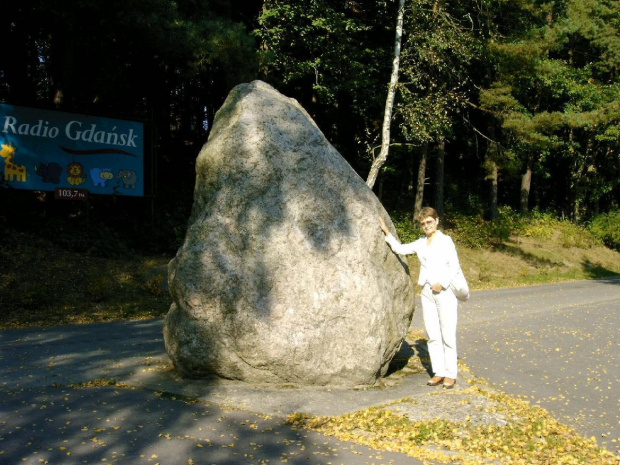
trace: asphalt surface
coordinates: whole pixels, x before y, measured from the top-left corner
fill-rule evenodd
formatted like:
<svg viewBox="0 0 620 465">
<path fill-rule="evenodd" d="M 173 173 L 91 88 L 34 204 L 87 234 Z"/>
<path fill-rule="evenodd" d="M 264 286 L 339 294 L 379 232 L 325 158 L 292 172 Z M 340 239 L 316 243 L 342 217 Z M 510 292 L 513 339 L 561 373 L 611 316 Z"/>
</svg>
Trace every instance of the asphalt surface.
<svg viewBox="0 0 620 465">
<path fill-rule="evenodd" d="M 474 374 L 485 378 L 503 391 L 521 396 L 551 412 L 556 419 L 573 427 L 582 434 L 595 437 L 600 445 L 620 454 L 620 279 L 597 280 L 479 292 L 475 293 L 470 301 L 461 306 L 459 326 L 459 355 Z"/>
<path fill-rule="evenodd" d="M 400 386 L 384 390 L 304 389 L 277 389 L 267 386 L 250 386 L 239 383 L 179 379 L 169 367 L 162 336 L 162 319 L 145 321 L 0 331 L 0 464 L 93 464 L 97 463 L 132 464 L 261 464 L 274 463 L 327 465 L 400 464 L 416 465 L 423 463 L 403 454 L 382 452 L 303 429 L 296 429 L 286 424 L 285 417 L 294 412 L 336 415 L 399 399 L 416 392 L 427 392 L 427 374 L 410 375 Z M 113 379 L 114 385 L 104 385 Z"/>
<path fill-rule="evenodd" d="M 239 383 L 183 380 L 175 376 L 163 346 L 162 320 L 0 331 L 0 464 L 71 464 L 76 463 L 155 464 L 234 464 L 257 463 L 326 464 L 422 464 L 406 455 L 381 452 L 305 430 L 296 430 L 285 424 L 284 418 L 290 413 L 305 412 L 320 415 L 336 415 L 396 400 L 426 390 L 426 374 L 409 376 L 399 386 L 378 390 L 275 389 L 265 386 L 246 386 Z M 527 397 L 588 436 L 595 436 L 600 444 L 616 452 L 620 436 L 618 383 L 620 379 L 618 358 L 620 305 L 620 280 L 601 280 L 545 286 L 477 292 L 461 307 L 459 327 L 459 357 L 477 374 L 505 391 Z M 421 328 L 421 311 L 417 311 L 411 326 Z M 118 384 L 110 386 L 100 380 L 112 379 Z"/>
</svg>

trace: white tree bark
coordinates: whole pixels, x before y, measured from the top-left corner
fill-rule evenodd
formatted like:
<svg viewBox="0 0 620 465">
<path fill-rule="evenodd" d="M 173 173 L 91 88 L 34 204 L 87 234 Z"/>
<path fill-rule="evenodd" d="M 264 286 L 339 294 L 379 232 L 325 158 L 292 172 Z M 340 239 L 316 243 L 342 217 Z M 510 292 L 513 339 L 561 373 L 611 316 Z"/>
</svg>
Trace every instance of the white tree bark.
<svg viewBox="0 0 620 465">
<path fill-rule="evenodd" d="M 392 72 L 386 102 L 382 130 L 382 142 L 379 156 L 373 160 L 366 182 L 366 184 L 372 189 L 375 183 L 380 170 L 387 158 L 389 150 L 390 138 L 390 127 L 397 83 L 399 76 L 399 67 L 402 37 L 405 0 L 399 0 L 399 4 L 395 40 L 395 47 Z"/>
</svg>

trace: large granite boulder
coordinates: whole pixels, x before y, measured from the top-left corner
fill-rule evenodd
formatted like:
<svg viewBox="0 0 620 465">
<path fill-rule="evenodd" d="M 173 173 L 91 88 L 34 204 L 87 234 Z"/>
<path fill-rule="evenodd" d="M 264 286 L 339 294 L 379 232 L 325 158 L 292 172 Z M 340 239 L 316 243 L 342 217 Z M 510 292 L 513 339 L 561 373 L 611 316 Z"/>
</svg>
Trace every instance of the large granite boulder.
<svg viewBox="0 0 620 465">
<path fill-rule="evenodd" d="M 391 224 L 380 202 L 353 169 L 329 143 L 303 108 L 265 83 L 256 81 L 235 87 L 216 116 L 210 137 L 197 158 L 194 203 L 184 243 L 169 265 L 169 287 L 174 302 L 164 322 L 165 347 L 176 369 L 185 377 L 201 377 L 209 375 L 255 383 L 284 383 L 343 386 L 371 385 L 386 372 L 390 361 L 398 350 L 410 324 L 414 308 L 414 287 L 404 260 L 391 252 L 378 225 L 379 215 Z"/>
</svg>

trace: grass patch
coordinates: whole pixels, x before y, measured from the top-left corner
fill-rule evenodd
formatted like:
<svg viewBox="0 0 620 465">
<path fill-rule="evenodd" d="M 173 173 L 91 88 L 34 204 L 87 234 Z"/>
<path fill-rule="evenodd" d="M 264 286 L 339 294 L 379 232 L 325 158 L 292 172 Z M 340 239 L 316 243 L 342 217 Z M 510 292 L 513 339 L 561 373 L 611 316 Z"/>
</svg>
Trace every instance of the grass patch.
<svg viewBox="0 0 620 465">
<path fill-rule="evenodd" d="M 596 279 L 620 275 L 620 254 L 599 244 L 586 248 L 567 246 L 556 240 L 555 235 L 548 239 L 525 237 L 512 237 L 498 246 L 482 249 L 469 249 L 465 247 L 458 248 L 461 265 L 472 289 L 487 289 L 533 285 L 567 281 Z"/>
<path fill-rule="evenodd" d="M 132 389 L 136 389 L 130 386 L 123 383 L 119 383 L 116 379 L 112 378 L 100 378 L 94 380 L 78 383 L 67 384 L 66 387 L 74 389 L 84 389 L 96 387 L 108 387 L 112 386 Z M 62 387 L 62 385 L 55 385 L 58 387 Z"/>
<path fill-rule="evenodd" d="M 35 235 L 12 231 L 0 252 L 0 329 L 90 323 L 110 321 L 143 319 L 164 316 L 169 308 L 171 300 L 164 288 L 168 257 L 148 257 L 133 255 L 105 257 L 93 256 L 86 253 L 69 250 Z"/>
<path fill-rule="evenodd" d="M 453 238 L 456 243 L 462 267 L 472 290 L 476 290 L 602 278 L 620 275 L 620 253 L 604 245 L 603 241 L 587 228 L 543 213 L 535 212 L 528 216 L 521 216 L 504 207 L 497 222 L 490 222 L 479 216 L 449 215 L 442 221 L 440 229 Z M 394 214 L 394 223 L 402 242 L 410 242 L 422 236 L 422 232 L 407 215 Z M 412 276 L 416 277 L 419 269 L 419 262 L 415 256 L 408 256 Z"/>
<path fill-rule="evenodd" d="M 166 266 L 172 256 L 146 256 L 126 251 L 102 256 L 90 254 L 83 250 L 72 250 L 68 245 L 51 241 L 35 234 L 4 229 L 4 240 L 0 255 L 0 329 L 142 319 L 161 317 L 167 313 L 171 300 L 165 286 L 167 278 Z M 620 253 L 606 247 L 588 231 L 570 223 L 541 215 L 526 221 L 510 215 L 494 229 L 480 218 L 467 219 L 463 217 L 444 221 L 445 231 L 455 239 L 464 272 L 473 290 L 488 289 L 607 277 L 620 275 Z M 412 227 L 410 218 L 394 217 L 399 235 L 404 242 L 421 237 L 419 229 Z M 417 277 L 419 266 L 416 256 L 408 256 L 413 279 Z M 472 230 L 477 233 L 464 240 Z"/>
</svg>

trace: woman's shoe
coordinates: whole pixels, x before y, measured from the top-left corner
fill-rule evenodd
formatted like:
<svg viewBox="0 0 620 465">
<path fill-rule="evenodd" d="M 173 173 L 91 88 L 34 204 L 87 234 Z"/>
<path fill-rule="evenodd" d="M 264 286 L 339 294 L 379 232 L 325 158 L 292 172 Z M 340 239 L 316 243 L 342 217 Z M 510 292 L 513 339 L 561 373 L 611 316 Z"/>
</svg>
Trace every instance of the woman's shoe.
<svg viewBox="0 0 620 465">
<path fill-rule="evenodd" d="M 456 379 L 446 378 L 444 378 L 443 383 L 443 387 L 446 389 L 453 389 L 456 383 Z"/>
<path fill-rule="evenodd" d="M 444 380 L 444 378 L 443 377 L 435 376 L 434 377 L 430 379 L 427 383 L 428 386 L 437 386 L 443 382 Z"/>
</svg>

